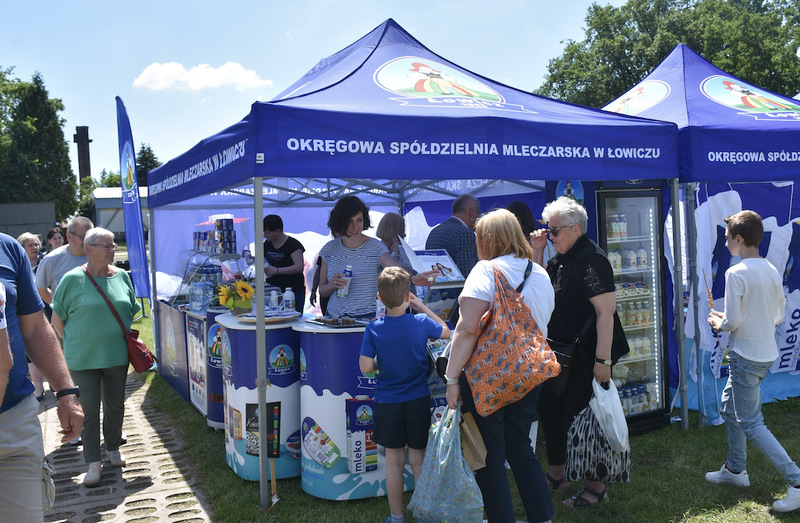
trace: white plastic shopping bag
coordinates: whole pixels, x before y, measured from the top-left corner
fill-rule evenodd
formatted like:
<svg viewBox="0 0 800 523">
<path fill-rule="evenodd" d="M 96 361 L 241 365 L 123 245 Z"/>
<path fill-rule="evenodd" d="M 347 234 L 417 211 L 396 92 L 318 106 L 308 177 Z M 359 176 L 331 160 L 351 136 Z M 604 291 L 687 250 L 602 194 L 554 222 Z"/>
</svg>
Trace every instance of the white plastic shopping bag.
<svg viewBox="0 0 800 523">
<path fill-rule="evenodd" d="M 612 449 L 618 453 L 630 450 L 628 427 L 616 386 L 613 381 L 609 380 L 607 389 L 598 383 L 596 379 L 592 379 L 594 394 L 589 405 Z"/>
</svg>

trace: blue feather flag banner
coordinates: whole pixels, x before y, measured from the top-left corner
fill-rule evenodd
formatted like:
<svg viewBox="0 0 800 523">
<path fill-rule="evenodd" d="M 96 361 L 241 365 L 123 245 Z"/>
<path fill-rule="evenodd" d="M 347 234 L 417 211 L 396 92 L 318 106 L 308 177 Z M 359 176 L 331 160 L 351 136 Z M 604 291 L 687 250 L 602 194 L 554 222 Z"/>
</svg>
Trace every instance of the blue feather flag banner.
<svg viewBox="0 0 800 523">
<path fill-rule="evenodd" d="M 150 297 L 150 285 L 148 265 L 146 253 L 140 199 L 131 127 L 125 107 L 121 98 L 117 96 L 116 100 L 121 183 L 124 220 L 127 247 L 132 279 L 137 298 Z"/>
</svg>

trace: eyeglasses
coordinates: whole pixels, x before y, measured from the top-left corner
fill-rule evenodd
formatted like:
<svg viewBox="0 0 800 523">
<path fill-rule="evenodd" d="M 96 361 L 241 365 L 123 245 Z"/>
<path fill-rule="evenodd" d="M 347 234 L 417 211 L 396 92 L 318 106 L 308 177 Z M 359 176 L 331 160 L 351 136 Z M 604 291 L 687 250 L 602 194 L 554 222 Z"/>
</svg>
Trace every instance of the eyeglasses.
<svg viewBox="0 0 800 523">
<path fill-rule="evenodd" d="M 79 238 L 82 240 L 84 240 L 85 234 L 84 232 L 84 235 L 80 235 L 76 233 L 70 231 L 66 231 L 71 235 Z"/>
<path fill-rule="evenodd" d="M 549 227 L 547 231 L 553 237 L 557 237 L 561 230 L 572 226 L 576 224 L 568 224 L 570 225 L 565 225 L 560 227 L 550 228 Z"/>
<path fill-rule="evenodd" d="M 117 244 L 113 243 L 110 244 L 104 243 L 100 244 L 89 244 L 90 246 L 97 247 L 101 247 L 105 249 L 107 249 L 116 250 L 117 246 Z"/>
</svg>

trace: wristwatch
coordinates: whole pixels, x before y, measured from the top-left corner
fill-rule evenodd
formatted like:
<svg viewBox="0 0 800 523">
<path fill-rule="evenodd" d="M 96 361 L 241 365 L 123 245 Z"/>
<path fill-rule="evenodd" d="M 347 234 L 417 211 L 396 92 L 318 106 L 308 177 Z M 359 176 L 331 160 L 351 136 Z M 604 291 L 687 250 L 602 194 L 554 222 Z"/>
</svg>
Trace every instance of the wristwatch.
<svg viewBox="0 0 800 523">
<path fill-rule="evenodd" d="M 448 385 L 453 385 L 458 384 L 459 380 L 458 378 L 450 378 L 445 375 L 444 378 L 447 386 Z"/>
<path fill-rule="evenodd" d="M 70 395 L 76 395 L 79 399 L 80 395 L 80 391 L 78 387 L 77 386 L 75 387 L 61 390 L 57 392 L 56 393 L 56 398 L 59 399 L 65 396 Z"/>
<path fill-rule="evenodd" d="M 597 363 L 600 363 L 608 366 L 612 366 L 613 363 L 611 359 L 594 358 Z"/>
</svg>

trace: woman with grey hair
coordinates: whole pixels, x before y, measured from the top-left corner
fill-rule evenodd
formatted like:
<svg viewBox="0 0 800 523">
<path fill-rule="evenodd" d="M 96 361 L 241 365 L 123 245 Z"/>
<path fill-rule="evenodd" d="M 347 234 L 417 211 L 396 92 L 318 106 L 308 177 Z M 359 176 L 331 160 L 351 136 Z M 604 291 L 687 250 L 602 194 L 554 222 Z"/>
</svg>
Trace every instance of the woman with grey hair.
<svg viewBox="0 0 800 523">
<path fill-rule="evenodd" d="M 576 339 L 584 326 L 588 325 L 575 352 L 565 391 L 557 396 L 544 387 L 537 404 L 548 455 L 548 471 L 546 477 L 552 491 L 558 491 L 569 486 L 569 478 L 565 477 L 567 445 L 567 432 L 572 418 L 587 406 L 593 392 L 592 379 L 602 384 L 611 379 L 611 353 L 616 305 L 616 296 L 612 268 L 602 249 L 586 235 L 588 218 L 585 208 L 571 198 L 561 197 L 545 206 L 542 215 L 549 228 L 535 231 L 530 237 L 536 263 L 543 264 L 543 251 L 549 236 L 556 254 L 545 266 L 555 291 L 555 308 L 548 326 L 549 338 L 560 342 L 569 343 Z M 596 504 L 607 498 L 603 474 L 597 474 L 593 477 L 582 478 L 585 486 L 564 502 L 568 506 L 580 508 Z"/>
<path fill-rule="evenodd" d="M 28 232 L 24 232 L 18 236 L 17 240 L 23 247 L 29 259 L 32 272 L 35 274 L 40 260 L 41 241 L 38 235 Z M 28 359 L 28 367 L 31 380 L 34 385 L 35 396 L 40 403 L 43 400 L 45 395 L 43 376 L 36 366 Z M 48 309 L 46 303 L 44 308 Z"/>
<path fill-rule="evenodd" d="M 58 285 L 52 304 L 54 329 L 62 337 L 65 358 L 74 382 L 80 389 L 80 402 L 85 415 L 82 437 L 84 448 L 84 460 L 89 466 L 82 483 L 90 488 L 99 485 L 101 476 L 100 429 L 100 405 L 102 400 L 103 420 L 102 425 L 106 455 L 112 467 L 123 467 L 127 463 L 118 450 L 121 444 L 126 382 L 129 364 L 126 342 L 118 322 L 105 299 L 94 285 L 99 287 L 111 303 L 128 332 L 135 314 L 140 310 L 128 272 L 113 265 L 115 246 L 113 232 L 97 227 L 89 230 L 84 237 L 84 246 L 88 260 L 86 264 L 67 272 Z"/>
</svg>

